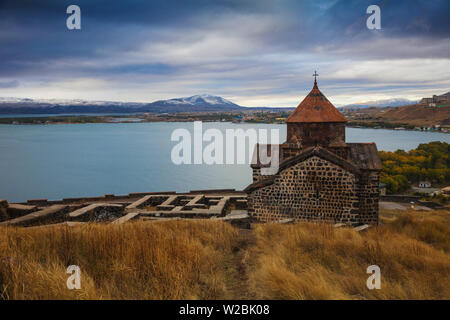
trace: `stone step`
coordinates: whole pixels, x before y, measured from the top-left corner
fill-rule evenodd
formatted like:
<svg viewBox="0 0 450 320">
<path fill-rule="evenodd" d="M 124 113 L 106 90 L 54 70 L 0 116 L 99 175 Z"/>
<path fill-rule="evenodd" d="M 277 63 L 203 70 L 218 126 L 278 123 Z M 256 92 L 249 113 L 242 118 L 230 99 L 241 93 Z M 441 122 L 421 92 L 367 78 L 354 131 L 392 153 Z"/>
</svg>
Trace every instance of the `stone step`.
<svg viewBox="0 0 450 320">
<path fill-rule="evenodd" d="M 129 221 L 134 219 L 138 217 L 141 214 L 138 212 L 131 212 L 113 221 L 112 224 L 122 224 Z"/>
<path fill-rule="evenodd" d="M 124 209 L 128 210 L 132 210 L 135 209 L 144 204 L 150 199 L 154 196 L 151 195 L 147 195 L 143 197 L 129 205 Z"/>
<path fill-rule="evenodd" d="M 214 219 L 226 221 L 232 220 L 245 219 L 251 218 L 250 217 L 247 210 L 232 210 L 229 214 L 223 217 L 218 217 Z"/>
<path fill-rule="evenodd" d="M 204 204 L 198 203 L 206 198 L 205 197 L 203 194 L 199 194 L 201 195 L 197 195 L 186 204 L 185 207 L 190 208 L 206 208 L 206 205 Z"/>
<path fill-rule="evenodd" d="M 23 216 L 2 222 L 0 226 L 5 226 L 9 225 L 18 226 L 25 226 L 34 225 L 40 223 L 58 220 L 63 220 L 68 211 L 69 207 L 68 205 L 53 205 L 43 209 Z"/>
<path fill-rule="evenodd" d="M 337 223 L 333 225 L 333 227 L 338 228 L 346 226 L 346 224 L 342 223 Z"/>
<path fill-rule="evenodd" d="M 26 205 L 11 203 L 7 208 L 7 212 L 10 218 L 16 218 L 30 213 L 37 210 L 37 206 L 33 205 Z"/>
<path fill-rule="evenodd" d="M 368 224 L 365 224 L 358 226 L 352 229 L 355 230 L 357 232 L 359 232 L 367 230 L 370 226 Z"/>
<path fill-rule="evenodd" d="M 94 203 L 69 213 L 69 219 L 79 219 L 93 221 L 102 220 L 109 220 L 109 216 L 113 217 L 117 215 L 122 215 L 123 206 L 119 204 L 101 203 Z M 95 214 L 102 209 L 110 210 L 111 214 L 104 217 L 99 217 Z"/>
<path fill-rule="evenodd" d="M 158 211 L 159 210 L 170 210 L 174 208 L 175 206 L 171 204 L 178 198 L 178 195 L 171 195 L 161 204 L 156 207 Z"/>
<path fill-rule="evenodd" d="M 286 219 L 282 219 L 274 221 L 270 221 L 269 223 L 284 224 L 294 223 L 294 219 L 288 218 Z"/>
</svg>

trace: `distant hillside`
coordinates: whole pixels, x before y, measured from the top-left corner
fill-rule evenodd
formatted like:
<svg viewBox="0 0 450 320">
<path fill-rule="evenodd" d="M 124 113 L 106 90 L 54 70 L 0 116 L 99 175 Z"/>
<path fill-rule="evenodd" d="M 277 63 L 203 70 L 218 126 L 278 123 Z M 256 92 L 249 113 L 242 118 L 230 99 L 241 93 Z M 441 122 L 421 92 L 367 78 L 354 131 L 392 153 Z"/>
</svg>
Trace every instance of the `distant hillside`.
<svg viewBox="0 0 450 320">
<path fill-rule="evenodd" d="M 354 121 L 364 120 L 365 121 L 376 121 L 407 124 L 417 126 L 442 125 L 450 125 L 450 104 L 438 107 L 431 107 L 421 104 L 417 104 L 413 105 L 403 106 L 402 107 L 370 108 L 350 110 L 346 110 L 344 114 L 349 120 Z"/>
<path fill-rule="evenodd" d="M 226 111 L 243 110 L 247 109 L 221 97 L 203 94 L 189 97 L 166 100 L 161 100 L 150 103 L 117 102 L 105 101 L 69 100 L 39 100 L 11 98 L 0 98 L 0 114 L 37 114 L 84 113 L 133 113 L 140 112 L 163 113 L 190 112 L 215 111 Z"/>
<path fill-rule="evenodd" d="M 339 109 L 343 110 L 356 109 L 360 109 L 374 107 L 382 108 L 383 107 L 395 107 L 415 104 L 419 101 L 415 100 L 411 100 L 400 98 L 395 98 L 391 99 L 388 99 L 369 101 L 364 102 L 360 102 L 352 104 L 339 107 Z"/>
<path fill-rule="evenodd" d="M 414 105 L 406 106 L 395 108 L 391 108 L 385 112 L 378 115 L 382 120 L 394 122 L 402 122 L 414 125 L 432 125 L 436 124 L 445 125 L 450 125 L 450 104 L 446 106 L 438 107 L 430 107 L 418 104 Z"/>
</svg>

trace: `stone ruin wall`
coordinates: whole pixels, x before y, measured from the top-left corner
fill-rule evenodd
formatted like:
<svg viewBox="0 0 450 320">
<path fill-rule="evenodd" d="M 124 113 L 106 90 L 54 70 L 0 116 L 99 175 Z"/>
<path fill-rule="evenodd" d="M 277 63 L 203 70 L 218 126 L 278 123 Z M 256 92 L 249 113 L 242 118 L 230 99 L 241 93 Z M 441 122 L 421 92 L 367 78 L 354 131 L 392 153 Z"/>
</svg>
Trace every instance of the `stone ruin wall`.
<svg viewBox="0 0 450 320">
<path fill-rule="evenodd" d="M 314 156 L 304 161 L 284 170 L 276 176 L 273 184 L 268 186 L 257 189 L 251 192 L 248 198 L 248 204 L 249 214 L 256 219 L 263 222 L 275 221 L 290 218 L 296 221 L 320 221 L 338 223 L 377 223 L 378 189 L 378 177 L 376 173 L 366 175 L 361 180 L 354 174 L 326 160 Z"/>
</svg>

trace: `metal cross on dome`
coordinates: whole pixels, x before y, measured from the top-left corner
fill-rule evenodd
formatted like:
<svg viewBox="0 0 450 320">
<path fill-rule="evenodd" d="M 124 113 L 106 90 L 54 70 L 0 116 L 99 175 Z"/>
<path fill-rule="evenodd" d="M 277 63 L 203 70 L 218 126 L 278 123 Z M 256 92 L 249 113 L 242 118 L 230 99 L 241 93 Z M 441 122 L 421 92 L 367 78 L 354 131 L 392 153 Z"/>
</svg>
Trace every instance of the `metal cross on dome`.
<svg viewBox="0 0 450 320">
<path fill-rule="evenodd" d="M 320 75 L 316 72 L 318 71 L 314 71 L 313 77 L 314 75 L 315 79 L 315 83 L 316 81 L 317 76 L 318 76 Z"/>
</svg>

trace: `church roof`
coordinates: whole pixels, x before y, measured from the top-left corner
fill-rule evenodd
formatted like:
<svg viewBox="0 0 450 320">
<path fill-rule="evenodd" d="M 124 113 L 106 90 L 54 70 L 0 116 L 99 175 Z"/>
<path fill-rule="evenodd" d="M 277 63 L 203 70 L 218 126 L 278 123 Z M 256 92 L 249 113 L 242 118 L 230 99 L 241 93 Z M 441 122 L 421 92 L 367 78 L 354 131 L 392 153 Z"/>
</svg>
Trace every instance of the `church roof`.
<svg viewBox="0 0 450 320">
<path fill-rule="evenodd" d="M 278 172 L 274 175 L 269 175 L 265 178 L 251 184 L 244 189 L 244 192 L 250 193 L 257 189 L 273 184 L 278 174 L 284 170 L 313 156 L 317 156 L 333 163 L 350 172 L 358 174 L 363 170 L 369 170 L 380 171 L 382 168 L 375 143 L 349 143 L 348 145 L 350 149 L 350 160 L 343 159 L 326 149 L 319 146 L 307 148 L 299 154 L 281 161 L 279 165 Z M 251 166 L 255 168 L 268 166 L 257 163 Z M 270 150 L 270 145 L 260 145 Z M 255 154 L 254 159 L 258 156 Z"/>
<path fill-rule="evenodd" d="M 285 122 L 292 123 L 319 122 L 347 122 L 346 118 L 336 109 L 333 105 L 322 93 L 319 89 L 317 85 L 317 81 L 314 81 L 314 86 L 311 91 L 297 107 L 294 111 L 288 118 Z"/>
<path fill-rule="evenodd" d="M 353 163 L 358 169 L 365 170 L 382 170 L 382 164 L 378 154 L 378 151 L 375 143 L 346 143 L 349 151 L 349 161 Z M 270 167 L 270 162 L 264 164 L 260 161 L 259 156 L 259 152 L 260 148 L 266 148 L 267 156 L 271 158 L 271 144 L 256 144 L 253 153 L 251 167 L 254 168 L 259 168 Z M 304 156 L 309 155 L 312 150 L 322 150 L 322 148 L 317 148 L 311 147 L 304 150 L 300 153 Z M 283 160 L 291 160 L 293 159 L 281 159 L 280 157 L 280 167 L 283 167 L 281 163 L 287 162 Z M 275 145 L 277 149 L 273 150 L 281 150 L 282 145 Z"/>
</svg>

